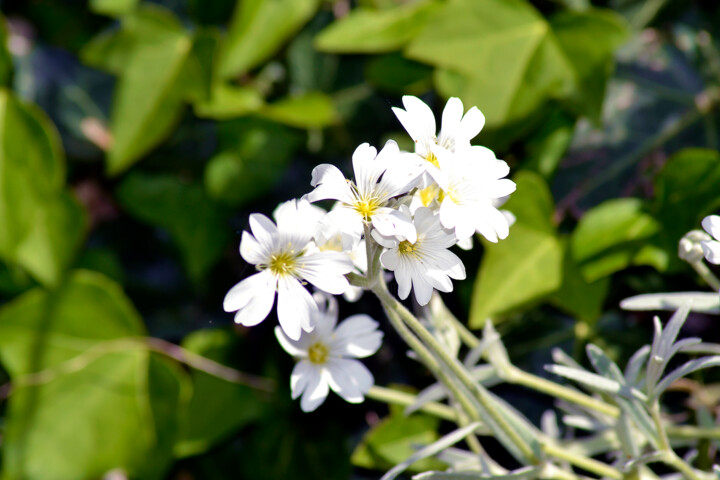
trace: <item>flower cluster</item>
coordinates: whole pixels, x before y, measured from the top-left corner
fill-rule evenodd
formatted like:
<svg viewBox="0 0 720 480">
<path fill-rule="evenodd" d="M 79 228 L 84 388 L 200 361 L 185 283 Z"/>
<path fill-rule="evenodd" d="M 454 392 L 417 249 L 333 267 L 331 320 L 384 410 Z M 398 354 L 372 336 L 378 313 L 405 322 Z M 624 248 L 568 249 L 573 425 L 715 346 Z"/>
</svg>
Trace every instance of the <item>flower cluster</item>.
<svg viewBox="0 0 720 480">
<path fill-rule="evenodd" d="M 302 395 L 301 406 L 304 411 L 315 410 L 331 389 L 350 402 L 360 402 L 374 382 L 371 374 L 360 362 L 346 357 L 366 357 L 379 349 L 382 335 L 376 322 L 366 316 L 351 317 L 336 328 L 337 312 L 335 300 L 325 294 L 342 295 L 352 302 L 365 290 L 385 281 L 381 268 L 393 272 L 400 299 L 406 299 L 412 290 L 418 305 L 427 305 L 434 291 L 451 292 L 454 280 L 465 279 L 465 269 L 459 257 L 450 251 L 450 247 L 470 248 L 475 232 L 492 242 L 508 237 L 512 216 L 497 209 L 516 186 L 507 176 L 510 168 L 490 150 L 470 143 L 483 127 L 485 118 L 475 106 L 465 113 L 460 99 L 451 98 L 444 109 L 439 134 L 431 108 L 416 97 L 404 96 L 403 107 L 392 110 L 415 143 L 414 152 L 402 152 L 395 141 L 389 140 L 380 151 L 366 143 L 358 146 L 352 157 L 353 178 L 347 178 L 337 166 L 322 163 L 312 171 L 310 193 L 282 204 L 274 211 L 274 221 L 260 213 L 249 216 L 250 232 L 243 232 L 239 251 L 245 261 L 256 266 L 258 272 L 235 285 L 225 296 L 224 310 L 235 313 L 235 322 L 254 327 L 269 315 L 277 297 L 278 339 L 287 352 L 299 359 L 291 379 L 293 399 Z M 335 201 L 328 212 L 315 204 L 321 201 Z M 321 294 L 312 295 L 305 286 L 310 283 Z M 346 274 L 363 280 L 351 285 Z"/>
</svg>

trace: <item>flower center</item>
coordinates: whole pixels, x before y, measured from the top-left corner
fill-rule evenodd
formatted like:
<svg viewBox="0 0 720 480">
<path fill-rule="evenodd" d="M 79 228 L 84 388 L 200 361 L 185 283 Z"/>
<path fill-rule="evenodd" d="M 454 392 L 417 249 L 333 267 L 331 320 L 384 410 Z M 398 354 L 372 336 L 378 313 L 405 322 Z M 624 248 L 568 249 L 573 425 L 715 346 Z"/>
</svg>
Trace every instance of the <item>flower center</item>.
<svg viewBox="0 0 720 480">
<path fill-rule="evenodd" d="M 417 250 L 418 246 L 417 242 L 413 244 L 406 240 L 401 242 L 398 246 L 398 252 L 402 254 L 409 255 L 415 255 Z"/>
<path fill-rule="evenodd" d="M 426 207 L 429 207 L 433 201 L 437 198 L 440 203 L 443 200 L 437 197 L 442 194 L 442 191 L 437 184 L 433 184 L 421 190 L 420 189 L 419 193 L 422 204 Z"/>
<path fill-rule="evenodd" d="M 267 265 L 267 268 L 273 273 L 277 275 L 294 275 L 296 267 L 296 259 L 301 256 L 301 254 L 297 254 L 293 251 L 284 251 L 270 255 L 270 260 Z"/>
<path fill-rule="evenodd" d="M 440 168 L 439 162 L 436 156 L 433 152 L 429 152 L 425 158 L 425 160 L 429 162 L 435 166 L 435 167 Z"/>
<path fill-rule="evenodd" d="M 327 346 L 321 342 L 317 342 L 311 346 L 308 350 L 308 357 L 310 361 L 315 364 L 325 364 L 329 355 L 329 350 Z"/>
<path fill-rule="evenodd" d="M 366 221 L 370 221 L 371 217 L 375 214 L 377 210 L 380 206 L 380 202 L 375 198 L 368 199 L 359 199 L 355 202 L 354 207 L 357 212 L 361 214 Z"/>
</svg>

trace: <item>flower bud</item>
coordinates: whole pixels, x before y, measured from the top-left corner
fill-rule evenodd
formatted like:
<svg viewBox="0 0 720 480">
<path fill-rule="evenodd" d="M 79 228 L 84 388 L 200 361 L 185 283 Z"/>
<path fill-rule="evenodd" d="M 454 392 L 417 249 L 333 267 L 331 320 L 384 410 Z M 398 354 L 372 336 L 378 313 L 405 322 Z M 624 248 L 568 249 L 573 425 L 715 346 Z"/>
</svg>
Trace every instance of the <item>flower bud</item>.
<svg viewBox="0 0 720 480">
<path fill-rule="evenodd" d="M 679 242 L 678 253 L 679 258 L 688 262 L 689 263 L 693 263 L 701 261 L 704 255 L 703 250 L 701 246 L 701 242 L 711 240 L 711 237 L 703 231 L 699 230 L 692 230 L 683 236 Z"/>
</svg>

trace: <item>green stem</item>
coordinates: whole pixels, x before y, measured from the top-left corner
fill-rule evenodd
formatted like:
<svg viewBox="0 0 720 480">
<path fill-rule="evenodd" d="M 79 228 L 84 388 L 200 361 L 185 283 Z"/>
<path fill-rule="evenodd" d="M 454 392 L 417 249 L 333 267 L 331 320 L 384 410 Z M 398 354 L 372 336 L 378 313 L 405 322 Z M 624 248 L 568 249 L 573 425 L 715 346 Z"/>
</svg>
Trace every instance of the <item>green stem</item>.
<svg viewBox="0 0 720 480">
<path fill-rule="evenodd" d="M 389 388 L 377 386 L 372 386 L 366 397 L 385 403 L 404 406 L 410 406 L 416 402 L 417 396 L 409 393 Z M 457 422 L 457 413 L 453 408 L 443 404 L 434 402 L 428 402 L 421 407 L 420 410 L 436 417 L 453 422 Z"/>
<path fill-rule="evenodd" d="M 372 289 L 385 306 L 387 311 L 393 311 L 398 313 L 402 319 L 418 337 L 450 371 L 468 391 L 472 393 L 479 404 L 501 431 L 521 452 L 524 457 L 532 463 L 537 463 L 537 459 L 531 447 L 501 415 L 494 407 L 487 391 L 478 383 L 473 380 L 470 375 L 454 357 L 450 356 L 447 352 L 414 315 L 410 312 L 385 289 L 376 285 Z M 487 425 L 492 428 L 491 424 Z"/>
<path fill-rule="evenodd" d="M 690 262 L 690 264 L 700 276 L 713 290 L 717 292 L 720 288 L 720 281 L 710 270 L 702 260 L 695 262 Z"/>
<path fill-rule="evenodd" d="M 568 462 L 573 465 L 603 477 L 619 480 L 623 480 L 623 475 L 620 471 L 601 462 L 572 452 L 568 449 L 559 447 L 551 444 L 543 444 L 542 448 L 544 452 L 551 456 Z"/>
<path fill-rule="evenodd" d="M 652 403 L 649 409 L 659 435 L 661 450 L 664 454 L 659 460 L 667 465 L 672 467 L 685 476 L 687 480 L 700 480 L 700 477 L 694 469 L 678 456 L 671 447 L 666 430 L 661 418 L 659 402 L 657 400 Z"/>
</svg>

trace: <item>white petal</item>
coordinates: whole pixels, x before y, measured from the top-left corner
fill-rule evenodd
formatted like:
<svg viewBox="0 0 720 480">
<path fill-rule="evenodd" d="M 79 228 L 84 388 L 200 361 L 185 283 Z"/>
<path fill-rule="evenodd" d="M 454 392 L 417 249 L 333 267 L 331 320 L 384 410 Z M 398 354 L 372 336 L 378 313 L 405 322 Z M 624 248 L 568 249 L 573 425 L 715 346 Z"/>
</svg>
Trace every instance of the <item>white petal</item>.
<svg viewBox="0 0 720 480">
<path fill-rule="evenodd" d="M 333 165 L 327 164 L 322 164 L 317 166 L 313 169 L 311 185 L 316 188 L 307 195 L 307 201 L 312 202 L 328 199 L 334 199 L 350 205 L 353 201 L 352 192 L 348 183 L 341 171 Z"/>
<path fill-rule="evenodd" d="M 485 190 L 485 192 L 488 198 L 499 198 L 504 197 L 513 193 L 516 189 L 516 184 L 512 181 L 508 179 L 500 179 L 489 184 Z"/>
<path fill-rule="evenodd" d="M 320 252 L 307 255 L 299 259 L 297 270 L 299 275 L 323 291 L 336 295 L 342 295 L 350 285 L 344 275 L 351 272 L 354 268 L 352 262 L 347 254 L 340 252 Z"/>
<path fill-rule="evenodd" d="M 419 305 L 423 306 L 428 304 L 432 296 L 433 288 L 426 276 L 428 272 L 422 272 L 418 267 L 418 271 L 413 271 L 412 274 L 413 275 L 412 280 L 413 288 L 416 300 Z"/>
<path fill-rule="evenodd" d="M 363 143 L 356 148 L 352 156 L 353 169 L 354 173 L 355 181 L 358 191 L 365 193 L 372 191 L 376 184 L 385 167 L 381 162 L 376 161 L 377 150 L 367 143 Z"/>
<path fill-rule="evenodd" d="M 268 256 L 267 247 L 263 247 L 249 232 L 243 231 L 242 233 L 240 247 L 240 254 L 247 263 L 255 265 L 261 264 L 266 262 Z"/>
<path fill-rule="evenodd" d="M 374 382 L 372 375 L 369 371 L 363 364 L 356 360 L 346 359 L 333 359 L 328 365 L 330 385 L 335 392 L 348 402 L 353 403 L 359 403 L 364 400 L 364 396 L 372 386 Z"/>
<path fill-rule="evenodd" d="M 400 264 L 399 267 L 394 270 L 394 274 L 396 281 L 398 284 L 398 297 L 403 300 L 408 297 L 412 286 L 412 282 L 411 273 L 406 264 Z"/>
<path fill-rule="evenodd" d="M 712 241 L 702 241 L 701 245 L 704 255 L 708 262 L 715 264 L 720 264 L 720 242 Z"/>
<path fill-rule="evenodd" d="M 380 234 L 377 230 L 373 229 L 371 233 L 372 238 L 380 245 L 386 248 L 396 248 L 399 243 L 395 236 L 384 236 Z"/>
<path fill-rule="evenodd" d="M 274 303 L 275 293 L 274 278 L 268 273 L 262 272 L 254 276 L 258 276 L 262 280 L 257 280 L 258 284 L 262 281 L 269 279 L 270 283 L 263 285 L 265 286 L 255 288 L 252 296 L 249 300 L 246 305 L 240 308 L 235 315 L 234 322 L 248 327 L 255 326 L 266 318 L 269 314 Z"/>
<path fill-rule="evenodd" d="M 399 255 L 396 249 L 392 249 L 386 251 L 381 254 L 380 259 L 382 266 L 390 271 L 394 271 L 398 269 L 400 264 L 400 260 Z"/>
<path fill-rule="evenodd" d="M 292 372 L 290 381 L 291 385 L 291 398 L 295 399 L 299 397 L 315 377 L 319 379 L 320 375 L 316 368 L 308 361 L 302 360 L 295 365 Z"/>
<path fill-rule="evenodd" d="M 402 97 L 403 105 L 413 121 L 413 126 L 419 134 L 420 138 L 433 139 L 436 133 L 436 125 L 434 115 L 430 107 L 417 97 L 407 95 Z"/>
<path fill-rule="evenodd" d="M 318 308 L 316 303 L 310 294 L 300 283 L 297 279 L 286 276 L 281 276 L 278 280 L 278 299 L 277 314 L 280 325 L 287 336 L 293 340 L 298 340 L 301 334 L 301 330 L 312 331 L 314 324 L 310 321 L 318 314 Z"/>
<path fill-rule="evenodd" d="M 458 97 L 451 97 L 447 102 L 442 114 L 442 123 L 439 138 L 439 143 L 444 144 L 448 141 L 447 148 L 453 148 L 458 133 L 458 129 L 460 125 L 464 110 L 462 102 Z"/>
<path fill-rule="evenodd" d="M 490 205 L 486 210 L 484 214 L 486 216 L 488 224 L 496 231 L 497 235 L 500 239 L 504 239 L 508 237 L 509 231 L 509 224 L 506 216 L 498 210 Z"/>
<path fill-rule="evenodd" d="M 412 243 L 417 242 L 417 234 L 416 229 L 409 215 L 405 215 L 398 211 L 390 208 L 378 208 L 378 212 L 373 215 L 372 220 L 373 227 L 383 236 L 396 236 L 407 240 Z"/>
<path fill-rule="evenodd" d="M 311 240 L 318 224 L 326 213 L 323 209 L 311 204 L 306 199 L 295 199 L 283 203 L 278 206 L 274 213 L 277 223 L 278 232 L 286 239 L 301 250 Z"/>
<path fill-rule="evenodd" d="M 485 117 L 477 107 L 472 107 L 464 116 L 456 134 L 456 139 L 461 139 L 464 141 L 469 141 L 476 137 L 482 129 L 485 123 Z"/>
<path fill-rule="evenodd" d="M 711 215 L 706 217 L 702 221 L 702 225 L 705 231 L 711 235 L 715 240 L 720 240 L 720 216 L 715 215 Z"/>
<path fill-rule="evenodd" d="M 275 335 L 282 348 L 290 355 L 297 358 L 303 358 L 307 357 L 307 349 L 305 344 L 307 343 L 307 337 L 303 336 L 297 341 L 292 340 L 287 337 L 280 326 L 275 326 L 274 331 Z"/>
<path fill-rule="evenodd" d="M 334 355 L 347 356 L 359 358 L 363 358 L 375 354 L 382 344 L 383 333 L 378 330 L 379 324 L 366 314 L 358 314 L 347 318 L 336 328 L 332 338 L 331 349 Z"/>
<path fill-rule="evenodd" d="M 341 232 L 356 238 L 360 238 L 364 230 L 362 217 L 358 212 L 351 208 L 345 206 L 341 206 L 330 211 L 322 221 L 324 223 L 332 224 Z"/>
<path fill-rule="evenodd" d="M 310 412 L 315 410 L 325 399 L 329 391 L 329 386 L 325 377 L 326 374 L 320 372 L 316 372 L 310 376 L 308 382 L 301 399 L 301 409 L 305 412 Z"/>
<path fill-rule="evenodd" d="M 253 235 L 260 245 L 271 250 L 278 235 L 277 226 L 267 217 L 261 214 L 256 213 L 249 216 L 249 224 Z"/>
</svg>

